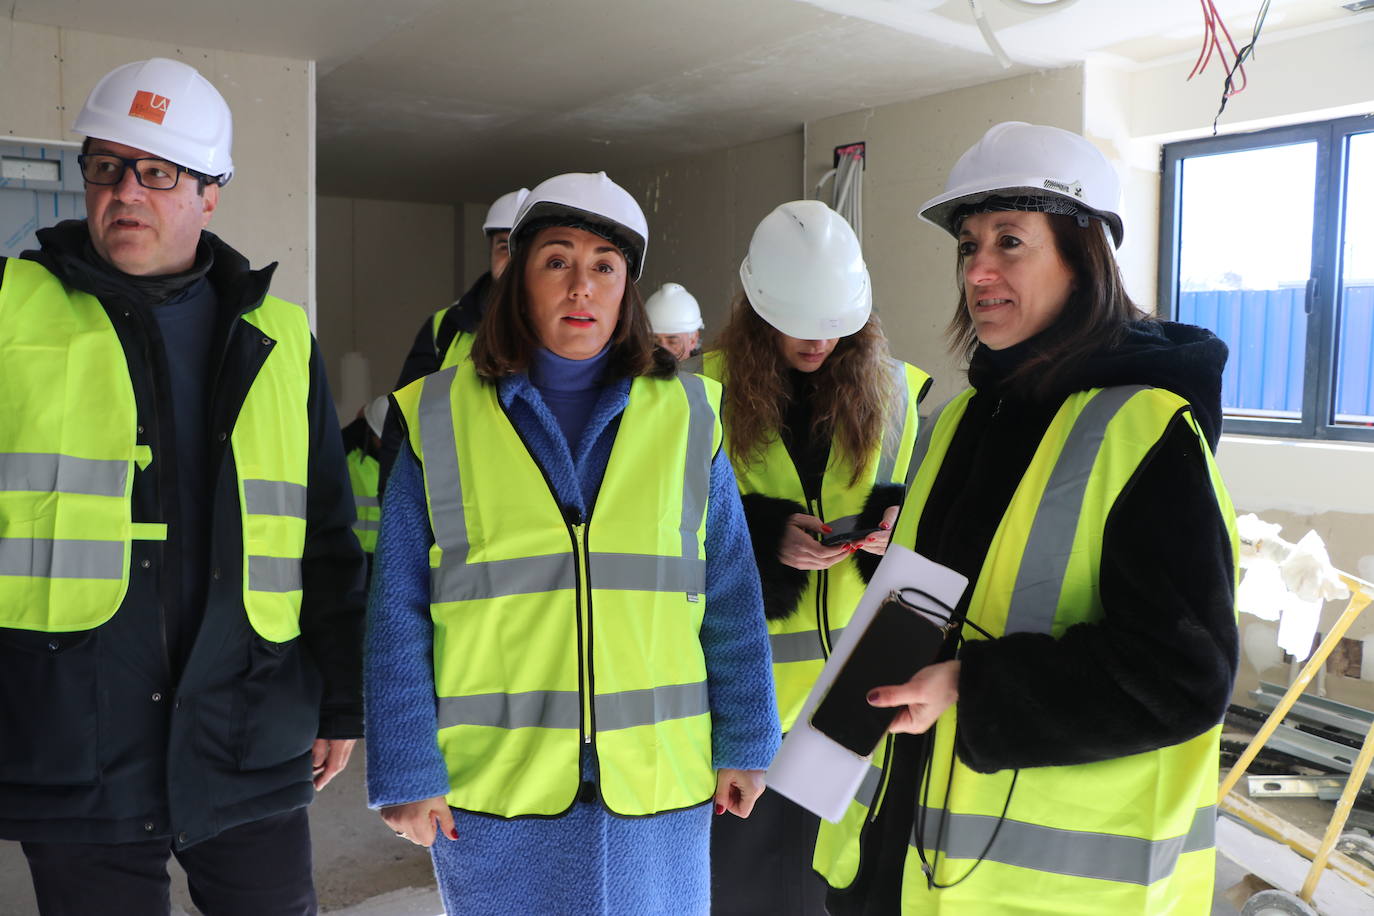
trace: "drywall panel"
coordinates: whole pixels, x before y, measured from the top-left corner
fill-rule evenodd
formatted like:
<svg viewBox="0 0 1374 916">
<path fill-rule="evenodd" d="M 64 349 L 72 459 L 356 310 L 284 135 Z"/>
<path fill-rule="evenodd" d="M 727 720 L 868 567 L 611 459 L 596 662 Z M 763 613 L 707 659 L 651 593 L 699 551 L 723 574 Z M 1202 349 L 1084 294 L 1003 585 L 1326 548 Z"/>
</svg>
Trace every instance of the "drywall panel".
<svg viewBox="0 0 1374 916">
<path fill-rule="evenodd" d="M 863 177 L 864 248 L 873 284 L 875 305 L 881 315 L 894 354 L 934 374 L 936 383 L 926 401 L 926 409 L 942 402 L 966 385 L 962 364 L 948 354 L 944 333 L 957 299 L 954 240 L 917 219 L 918 205 L 942 191 L 947 174 L 959 156 L 996 122 L 1019 119 L 1081 132 L 1083 125 L 1083 68 L 1075 67 L 1029 75 L 817 121 L 807 125 L 806 186 L 811 190 L 831 166 L 833 147 L 859 140 L 867 143 L 868 164 Z M 829 184 L 822 197 L 830 202 Z"/>
<path fill-rule="evenodd" d="M 666 282 L 680 282 L 700 301 L 708 339 L 722 327 L 728 316 L 729 305 L 738 290 L 737 271 L 757 223 L 779 204 L 801 197 L 802 135 L 799 131 L 770 139 L 641 169 L 624 170 L 611 176 L 634 195 L 645 211 L 650 233 L 645 271 L 639 285 L 646 297 Z"/>
<path fill-rule="evenodd" d="M 69 130 L 91 88 L 106 72 L 122 64 L 159 55 L 185 61 L 198 69 L 223 93 L 235 116 L 234 157 L 237 174 L 223 192 L 211 229 L 245 254 L 256 267 L 279 261 L 272 292 L 287 299 L 310 307 L 310 217 L 313 207 L 311 124 L 313 78 L 308 62 L 219 51 L 6 21 L 0 24 L 0 120 L 7 135 L 50 141 L 75 142 L 81 139 Z"/>
<path fill-rule="evenodd" d="M 457 288 L 460 294 L 468 289 L 490 266 L 489 245 L 482 226 L 490 204 L 465 203 L 455 207 L 455 218 L 461 230 L 458 247 L 461 251 L 460 281 Z"/>
<path fill-rule="evenodd" d="M 34 25 L 6 18 L 0 20 L 0 86 L 6 87 L 0 94 L 0 131 L 9 136 L 52 141 L 74 141 L 76 137 L 65 132 L 72 117 L 64 117 L 60 57 L 60 30 L 54 27 Z"/>
<path fill-rule="evenodd" d="M 454 206 L 328 197 L 320 199 L 318 212 L 321 316 L 319 338 L 341 420 L 350 421 L 362 401 L 389 392 L 419 327 L 433 312 L 453 302 L 456 255 L 456 211 Z"/>
<path fill-rule="evenodd" d="M 356 349 L 353 285 L 353 199 L 321 196 L 317 200 L 318 252 L 319 273 L 317 279 L 317 338 L 331 384 L 331 391 L 338 404 L 344 399 L 342 355 Z"/>
</svg>

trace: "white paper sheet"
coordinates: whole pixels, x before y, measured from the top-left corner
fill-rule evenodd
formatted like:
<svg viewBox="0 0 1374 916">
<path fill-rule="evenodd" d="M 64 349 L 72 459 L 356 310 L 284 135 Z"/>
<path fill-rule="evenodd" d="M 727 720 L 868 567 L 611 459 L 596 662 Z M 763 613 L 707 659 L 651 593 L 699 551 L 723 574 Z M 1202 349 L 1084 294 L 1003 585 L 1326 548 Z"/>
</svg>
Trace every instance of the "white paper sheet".
<svg viewBox="0 0 1374 916">
<path fill-rule="evenodd" d="M 916 587 L 954 608 L 967 585 L 967 578 L 900 545 L 891 544 L 808 697 L 792 730 L 788 734 L 766 775 L 767 786 L 833 823 L 840 819 L 857 792 L 871 759 L 860 757 L 810 726 L 811 712 L 820 701 L 881 604 L 894 589 Z"/>
</svg>

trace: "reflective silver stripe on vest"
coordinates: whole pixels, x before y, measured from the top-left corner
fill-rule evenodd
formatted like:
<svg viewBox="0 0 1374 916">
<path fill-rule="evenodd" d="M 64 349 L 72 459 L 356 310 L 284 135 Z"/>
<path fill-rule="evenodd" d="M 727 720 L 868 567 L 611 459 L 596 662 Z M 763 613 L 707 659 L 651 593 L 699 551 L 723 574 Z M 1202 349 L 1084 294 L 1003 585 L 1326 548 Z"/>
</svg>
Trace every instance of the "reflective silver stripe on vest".
<svg viewBox="0 0 1374 916">
<path fill-rule="evenodd" d="M 682 558 L 690 560 L 699 559 L 698 534 L 709 493 L 713 438 L 713 414 L 702 378 L 693 374 L 679 373 L 677 377 L 685 392 L 689 407 L 689 422 L 687 438 L 682 510 L 680 527 Z M 703 584 L 696 591 L 704 590 L 704 571 Z"/>
<path fill-rule="evenodd" d="M 1147 886 L 1172 874 L 1181 855 L 1211 848 L 1215 843 L 1216 806 L 1198 808 L 1188 834 L 1154 841 L 1136 837 L 1059 829 L 1007 819 L 997 828 L 999 817 L 982 815 L 950 815 L 945 819 L 943 857 L 976 860 L 987 846 L 995 829 L 998 836 L 984 857 L 990 861 L 1038 871 Z M 925 850 L 934 850 L 943 810 L 926 808 L 925 813 Z M 911 844 L 915 845 L 914 829 Z"/>
<path fill-rule="evenodd" d="M 49 539 L 0 538 L 0 575 L 58 579 L 121 579 L 124 574 L 124 544 L 118 541 Z"/>
<path fill-rule="evenodd" d="M 247 479 L 243 480 L 245 509 L 248 514 L 281 516 L 302 519 L 306 519 L 306 487 L 300 484 L 278 481 Z"/>
<path fill-rule="evenodd" d="M 1088 402 L 1073 425 L 1048 480 L 1029 533 L 1009 607 L 1004 632 L 1051 633 L 1087 487 L 1109 423 L 1131 397 L 1145 390 L 1146 386 L 1120 386 L 1103 389 Z"/>
<path fill-rule="evenodd" d="M 443 485 L 433 487 L 429 497 L 432 508 L 434 533 L 437 545 L 448 555 L 452 551 L 454 561 L 465 562 L 468 551 L 462 495 L 450 398 L 451 388 L 458 368 L 452 367 L 429 376 L 422 389 L 419 410 L 421 424 L 423 459 L 428 475 Z"/>
<path fill-rule="evenodd" d="M 882 768 L 870 765 L 866 770 L 862 781 L 855 797 L 855 801 L 867 808 L 871 808 L 882 780 Z"/>
<path fill-rule="evenodd" d="M 529 727 L 579 729 L 581 708 L 578 691 L 532 691 L 508 694 L 497 693 L 460 697 L 442 697 L 438 699 L 437 716 L 439 729 L 463 725 L 515 729 Z M 700 682 L 594 696 L 597 731 L 607 731 L 654 724 L 664 721 L 704 714 L 710 710 L 706 682 Z"/>
<path fill-rule="evenodd" d="M 826 657 L 824 653 L 816 630 L 809 630 L 802 632 L 769 634 L 772 663 L 783 663 L 822 660 Z M 844 627 L 831 630 L 831 644 L 838 642 L 844 631 Z"/>
<path fill-rule="evenodd" d="M 436 603 L 487 599 L 515 595 L 576 588 L 574 556 L 570 553 L 491 561 L 479 563 L 460 563 L 450 559 L 446 549 L 441 565 L 431 571 L 432 600 Z M 467 553 L 467 543 L 463 541 L 463 554 Z M 435 522 L 437 527 L 439 517 L 436 511 Z"/>
<path fill-rule="evenodd" d="M 380 528 L 380 520 L 358 519 L 352 527 L 356 531 L 378 531 Z"/>
<path fill-rule="evenodd" d="M 374 496 L 368 496 L 355 494 L 354 499 L 356 508 L 374 508 L 379 507 L 380 503 L 378 497 Z"/>
<path fill-rule="evenodd" d="M 698 683 L 666 686 L 594 696 L 595 726 L 598 732 L 652 725 L 660 722 L 706 714 L 709 710 L 707 683 L 703 681 Z"/>
<path fill-rule="evenodd" d="M 921 431 L 913 447 L 911 459 L 904 482 L 907 489 L 909 490 L 915 477 L 929 450 L 934 432 L 940 417 L 945 410 L 955 398 L 951 398 L 935 409 L 927 420 L 923 422 Z"/>
<path fill-rule="evenodd" d="M 87 459 L 62 454 L 40 453 L 0 453 L 0 492 L 25 492 L 81 494 L 122 498 L 124 494 L 129 461 Z"/>
<path fill-rule="evenodd" d="M 578 691 L 532 691 L 512 694 L 497 693 L 459 697 L 442 697 L 438 698 L 437 719 L 439 729 L 457 726 L 480 726 L 513 729 L 533 727 L 579 729 L 581 720 L 581 705 Z"/>
<path fill-rule="evenodd" d="M 260 556 L 249 556 L 249 589 L 253 591 L 280 593 L 302 590 L 302 565 L 300 559 Z"/>
<path fill-rule="evenodd" d="M 470 563 L 468 541 L 450 397 L 456 366 L 429 376 L 422 389 L 419 410 L 423 450 L 435 541 L 443 552 L 440 567 L 431 570 L 431 596 L 435 603 L 477 600 L 576 588 L 575 560 L 571 553 Z M 688 459 L 682 515 L 683 550 L 687 552 L 690 541 L 690 556 L 676 557 L 592 552 L 589 557 L 595 589 L 701 593 L 705 586 L 705 560 L 697 556 L 697 533 L 708 492 L 713 417 L 702 380 L 693 376 L 683 382 L 690 404 Z"/>
<path fill-rule="evenodd" d="M 908 387 L 904 365 L 897 361 L 893 367 L 894 379 L 893 403 L 884 434 L 884 439 L 875 482 L 881 484 L 892 482 L 898 453 L 904 436 L 908 404 L 911 394 Z"/>
</svg>

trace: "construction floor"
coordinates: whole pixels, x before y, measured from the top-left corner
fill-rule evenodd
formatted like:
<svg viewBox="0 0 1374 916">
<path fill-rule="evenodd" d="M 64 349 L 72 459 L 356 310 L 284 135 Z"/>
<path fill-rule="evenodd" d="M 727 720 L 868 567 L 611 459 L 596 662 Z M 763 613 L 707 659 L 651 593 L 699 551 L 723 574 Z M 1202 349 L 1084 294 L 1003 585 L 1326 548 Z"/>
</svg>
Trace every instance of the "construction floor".
<svg viewBox="0 0 1374 916">
<path fill-rule="evenodd" d="M 317 888 L 322 912 L 337 916 L 439 916 L 443 911 L 434 887 L 429 857 L 424 850 L 396 837 L 365 804 L 363 757 L 360 747 L 350 766 L 319 798 L 311 809 Z M 0 913 L 4 916 L 29 916 L 37 913 L 24 857 L 17 843 L 0 842 Z M 1308 799 L 1267 800 L 1267 806 L 1310 833 L 1321 835 L 1332 806 Z M 1212 916 L 1239 916 L 1239 907 L 1226 899 L 1225 892 L 1245 877 L 1246 871 L 1220 855 Z M 191 905 L 184 876 L 173 860 L 171 864 L 174 911 L 193 916 L 199 912 Z M 1348 916 L 1344 913 L 1331 913 L 1327 916 Z M 1362 913 L 1374 912 L 1374 905 Z"/>
</svg>

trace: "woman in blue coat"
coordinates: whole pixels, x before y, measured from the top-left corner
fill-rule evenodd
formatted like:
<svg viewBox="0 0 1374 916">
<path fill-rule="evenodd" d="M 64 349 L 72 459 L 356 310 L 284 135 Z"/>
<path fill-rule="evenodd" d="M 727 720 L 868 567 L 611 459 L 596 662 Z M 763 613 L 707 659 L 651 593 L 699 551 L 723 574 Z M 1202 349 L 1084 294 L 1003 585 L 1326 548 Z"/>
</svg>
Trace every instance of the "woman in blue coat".
<svg viewBox="0 0 1374 916">
<path fill-rule="evenodd" d="M 512 229 L 513 262 L 478 333 L 471 361 L 416 382 L 395 395 L 409 435 L 388 483 L 369 611 L 366 672 L 369 800 L 398 835 L 431 848 L 443 900 L 450 913 L 706 913 L 709 909 L 709 834 L 712 812 L 748 816 L 779 740 L 759 584 L 731 466 L 719 446 L 718 389 L 694 375 L 677 375 L 667 355 L 655 350 L 634 280 L 642 267 L 647 227 L 634 199 L 601 174 L 557 176 L 532 191 Z"/>
</svg>

